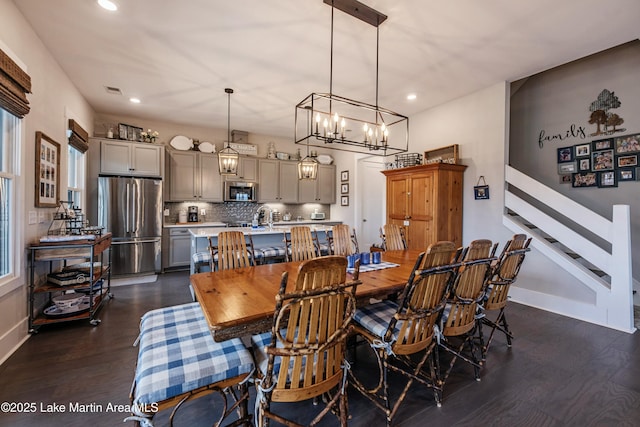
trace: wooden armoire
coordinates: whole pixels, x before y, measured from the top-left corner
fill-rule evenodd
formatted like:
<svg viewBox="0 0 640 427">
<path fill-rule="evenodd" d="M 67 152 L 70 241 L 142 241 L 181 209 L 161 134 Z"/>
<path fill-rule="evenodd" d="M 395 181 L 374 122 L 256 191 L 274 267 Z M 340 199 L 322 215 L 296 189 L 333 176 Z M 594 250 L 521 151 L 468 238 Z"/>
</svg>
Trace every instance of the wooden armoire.
<svg viewBox="0 0 640 427">
<path fill-rule="evenodd" d="M 382 171 L 386 177 L 387 223 L 393 223 L 403 226 L 409 249 L 425 250 L 429 244 L 439 241 L 453 241 L 457 246 L 462 246 L 462 226 L 463 176 L 466 166 L 443 163 L 430 164 Z"/>
</svg>

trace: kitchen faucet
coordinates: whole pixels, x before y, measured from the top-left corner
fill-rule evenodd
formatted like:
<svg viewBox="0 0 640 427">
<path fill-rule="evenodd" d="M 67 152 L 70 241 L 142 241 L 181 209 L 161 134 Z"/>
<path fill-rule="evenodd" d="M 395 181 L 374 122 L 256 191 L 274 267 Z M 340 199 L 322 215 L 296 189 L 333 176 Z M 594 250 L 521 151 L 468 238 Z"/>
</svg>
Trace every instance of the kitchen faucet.
<svg viewBox="0 0 640 427">
<path fill-rule="evenodd" d="M 263 211 L 268 210 L 269 214 L 267 218 L 267 223 L 270 229 L 274 228 L 273 227 L 273 212 L 271 208 L 267 205 L 265 204 L 266 205 L 261 205 L 256 211 L 254 215 L 254 220 L 257 220 L 259 225 L 261 223 L 261 219 L 264 218 L 265 212 Z"/>
</svg>

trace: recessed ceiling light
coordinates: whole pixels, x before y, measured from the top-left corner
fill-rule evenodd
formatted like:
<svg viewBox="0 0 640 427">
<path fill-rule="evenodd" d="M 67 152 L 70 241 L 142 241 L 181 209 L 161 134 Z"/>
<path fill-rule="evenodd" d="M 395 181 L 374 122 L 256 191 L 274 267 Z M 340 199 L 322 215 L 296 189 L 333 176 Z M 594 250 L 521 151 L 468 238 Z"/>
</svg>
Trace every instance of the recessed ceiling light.
<svg viewBox="0 0 640 427">
<path fill-rule="evenodd" d="M 97 0 L 98 4 L 105 9 L 111 11 L 115 11 L 119 8 L 118 7 L 115 3 L 110 0 Z"/>
<path fill-rule="evenodd" d="M 141 103 L 141 100 L 138 98 L 132 97 L 131 99 L 130 97 L 130 102 L 137 104 Z"/>
<path fill-rule="evenodd" d="M 407 100 L 415 100 L 417 97 L 417 95 L 413 93 L 407 95 Z"/>
</svg>

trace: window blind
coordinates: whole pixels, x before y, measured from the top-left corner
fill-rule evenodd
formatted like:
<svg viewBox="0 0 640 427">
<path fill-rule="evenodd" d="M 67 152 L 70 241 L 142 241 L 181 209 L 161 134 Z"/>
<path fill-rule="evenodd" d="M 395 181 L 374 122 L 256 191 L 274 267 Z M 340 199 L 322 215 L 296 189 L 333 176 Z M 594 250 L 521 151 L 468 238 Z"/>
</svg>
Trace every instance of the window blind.
<svg viewBox="0 0 640 427">
<path fill-rule="evenodd" d="M 30 110 L 29 102 L 25 94 L 31 93 L 31 81 L 30 76 L 19 67 L 4 51 L 0 49 L 0 107 L 6 110 L 18 118 L 23 118 Z"/>
</svg>

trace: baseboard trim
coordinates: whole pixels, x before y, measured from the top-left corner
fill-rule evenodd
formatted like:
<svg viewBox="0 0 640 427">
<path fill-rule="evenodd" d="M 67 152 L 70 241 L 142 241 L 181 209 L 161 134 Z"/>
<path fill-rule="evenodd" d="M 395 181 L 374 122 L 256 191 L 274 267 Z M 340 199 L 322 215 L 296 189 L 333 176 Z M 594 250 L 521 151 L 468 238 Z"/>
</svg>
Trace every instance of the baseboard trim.
<svg viewBox="0 0 640 427">
<path fill-rule="evenodd" d="M 0 349 L 10 349 L 5 353 L 0 354 L 0 366 L 16 351 L 22 346 L 31 335 L 28 332 L 28 317 L 26 317 L 15 325 L 0 338 Z"/>
</svg>

